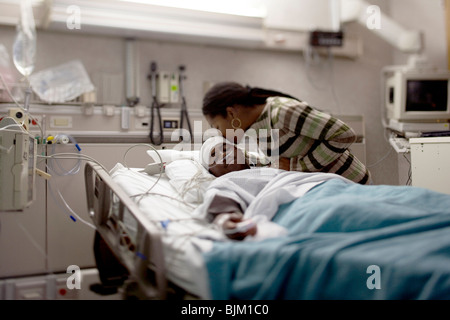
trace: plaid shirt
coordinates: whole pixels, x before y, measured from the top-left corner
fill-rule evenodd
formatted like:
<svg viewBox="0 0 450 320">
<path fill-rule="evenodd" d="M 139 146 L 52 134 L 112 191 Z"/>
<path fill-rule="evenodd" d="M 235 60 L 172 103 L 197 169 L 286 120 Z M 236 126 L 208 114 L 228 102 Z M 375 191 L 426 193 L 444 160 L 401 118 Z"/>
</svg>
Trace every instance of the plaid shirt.
<svg viewBox="0 0 450 320">
<path fill-rule="evenodd" d="M 251 129 L 256 130 L 259 146 L 264 138 L 267 148 L 260 148 L 268 156 L 290 157 L 290 169 L 305 172 L 328 172 L 338 174 L 358 183 L 365 184 L 370 183 L 370 174 L 365 165 L 349 152 L 348 147 L 357 140 L 355 133 L 348 125 L 326 113 L 311 108 L 307 103 L 292 99 L 281 97 L 272 97 L 267 99 L 266 105 L 260 116 L 247 132 Z M 275 149 L 271 144 L 271 140 L 275 141 Z"/>
</svg>

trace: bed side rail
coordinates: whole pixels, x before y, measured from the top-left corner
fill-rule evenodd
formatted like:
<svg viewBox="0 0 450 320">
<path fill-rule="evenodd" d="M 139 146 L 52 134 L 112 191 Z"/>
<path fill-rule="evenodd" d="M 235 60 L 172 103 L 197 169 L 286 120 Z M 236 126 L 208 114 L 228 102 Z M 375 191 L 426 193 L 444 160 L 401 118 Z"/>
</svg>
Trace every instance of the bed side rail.
<svg viewBox="0 0 450 320">
<path fill-rule="evenodd" d="M 87 162 L 85 168 L 85 187 L 89 214 L 95 225 L 97 230 L 113 252 L 129 271 L 131 280 L 138 287 L 134 294 L 147 299 L 166 299 L 167 289 L 167 280 L 165 276 L 164 260 L 162 243 L 159 231 L 153 224 L 147 221 L 138 207 L 124 191 L 117 185 L 103 168 L 94 162 Z"/>
</svg>

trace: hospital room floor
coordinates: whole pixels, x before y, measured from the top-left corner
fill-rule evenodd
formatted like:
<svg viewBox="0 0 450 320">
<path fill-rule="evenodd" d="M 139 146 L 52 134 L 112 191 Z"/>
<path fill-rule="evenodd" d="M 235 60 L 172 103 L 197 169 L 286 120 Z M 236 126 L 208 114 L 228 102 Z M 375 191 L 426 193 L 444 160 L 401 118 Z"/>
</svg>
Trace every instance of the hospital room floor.
<svg viewBox="0 0 450 320">
<path fill-rule="evenodd" d="M 71 287 L 70 289 L 71 277 L 68 273 L 62 273 L 39 276 L 34 276 L 15 278 L 11 278 L 0 280 L 0 300 L 123 300 L 120 292 L 102 295 L 95 292 L 90 289 L 91 285 L 100 284 L 97 268 L 81 269 L 81 283 L 79 289 Z"/>
<path fill-rule="evenodd" d="M 99 284 L 100 282 L 97 269 L 89 269 L 83 270 L 82 287 L 78 299 L 81 300 L 122 300 L 122 297 L 119 291 L 118 293 L 103 295 L 93 292 L 90 288 L 91 285 Z"/>
</svg>

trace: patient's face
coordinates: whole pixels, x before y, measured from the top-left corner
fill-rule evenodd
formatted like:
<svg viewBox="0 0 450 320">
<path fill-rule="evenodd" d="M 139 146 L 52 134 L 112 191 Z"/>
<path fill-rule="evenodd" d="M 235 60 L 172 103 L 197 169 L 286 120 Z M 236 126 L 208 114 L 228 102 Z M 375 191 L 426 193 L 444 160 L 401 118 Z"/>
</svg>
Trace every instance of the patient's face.
<svg viewBox="0 0 450 320">
<path fill-rule="evenodd" d="M 229 144 L 224 143 L 221 150 L 219 146 L 212 150 L 210 156 L 210 161 L 209 172 L 218 177 L 230 172 L 242 170 L 250 168 L 247 163 L 246 164 L 244 153 L 239 149 Z"/>
</svg>

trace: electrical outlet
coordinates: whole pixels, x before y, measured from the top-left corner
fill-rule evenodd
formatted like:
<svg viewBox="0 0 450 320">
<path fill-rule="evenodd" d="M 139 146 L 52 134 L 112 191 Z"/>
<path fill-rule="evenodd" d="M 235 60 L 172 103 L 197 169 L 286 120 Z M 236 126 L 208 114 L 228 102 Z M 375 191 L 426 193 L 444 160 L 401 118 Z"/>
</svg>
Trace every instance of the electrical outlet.
<svg viewBox="0 0 450 320">
<path fill-rule="evenodd" d="M 143 121 L 145 120 L 135 119 L 135 129 L 149 129 L 150 127 L 150 122 L 147 120 Z"/>
</svg>

